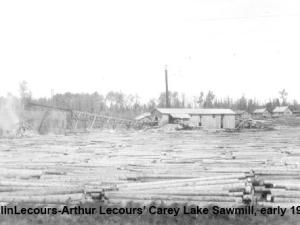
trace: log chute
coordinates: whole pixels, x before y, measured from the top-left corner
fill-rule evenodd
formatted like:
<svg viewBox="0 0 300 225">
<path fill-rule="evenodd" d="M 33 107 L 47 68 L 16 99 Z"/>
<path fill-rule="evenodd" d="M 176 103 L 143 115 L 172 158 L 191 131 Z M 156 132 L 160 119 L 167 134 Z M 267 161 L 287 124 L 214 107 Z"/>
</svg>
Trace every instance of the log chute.
<svg viewBox="0 0 300 225">
<path fill-rule="evenodd" d="M 44 110 L 45 112 L 40 122 L 39 126 L 38 131 L 40 131 L 44 124 L 44 122 L 50 114 L 49 111 L 62 111 L 67 113 L 69 117 L 68 123 L 69 121 L 68 127 L 70 132 L 78 132 L 81 130 L 87 131 L 96 128 L 108 127 L 113 128 L 119 127 L 128 128 L 141 128 L 141 124 L 139 122 L 132 119 L 128 119 L 124 118 L 108 116 L 106 115 L 87 112 L 70 109 L 61 107 L 39 104 L 31 102 L 27 102 L 26 108 L 38 108 Z"/>
</svg>

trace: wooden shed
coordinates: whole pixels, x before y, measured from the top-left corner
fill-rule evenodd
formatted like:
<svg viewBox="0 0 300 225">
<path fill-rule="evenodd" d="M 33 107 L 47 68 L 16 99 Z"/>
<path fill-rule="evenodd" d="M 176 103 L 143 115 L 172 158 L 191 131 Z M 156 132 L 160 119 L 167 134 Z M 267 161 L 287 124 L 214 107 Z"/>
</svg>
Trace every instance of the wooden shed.
<svg viewBox="0 0 300 225">
<path fill-rule="evenodd" d="M 280 106 L 282 107 L 277 107 L 273 110 L 272 115 L 272 116 L 276 117 L 285 116 L 289 116 L 293 114 L 291 110 L 290 110 L 288 106 Z"/>
<path fill-rule="evenodd" d="M 300 117 L 300 111 L 296 110 L 294 112 L 293 110 L 293 115 L 299 117 Z"/>
<path fill-rule="evenodd" d="M 254 110 L 253 114 L 252 112 L 253 117 L 257 119 L 261 119 L 271 117 L 271 113 L 266 109 L 268 108 L 261 108 L 263 109 L 258 109 Z"/>
<path fill-rule="evenodd" d="M 181 121 L 188 122 L 191 126 L 198 127 L 202 127 L 206 129 L 220 129 L 224 128 L 233 129 L 235 128 L 235 112 L 229 109 L 202 109 L 180 108 L 156 108 L 152 113 L 153 117 L 158 121 L 159 125 L 163 125 L 169 123 L 177 123 Z"/>
<path fill-rule="evenodd" d="M 251 118 L 251 114 L 244 110 L 237 110 L 235 111 L 237 119 L 250 119 Z"/>
</svg>

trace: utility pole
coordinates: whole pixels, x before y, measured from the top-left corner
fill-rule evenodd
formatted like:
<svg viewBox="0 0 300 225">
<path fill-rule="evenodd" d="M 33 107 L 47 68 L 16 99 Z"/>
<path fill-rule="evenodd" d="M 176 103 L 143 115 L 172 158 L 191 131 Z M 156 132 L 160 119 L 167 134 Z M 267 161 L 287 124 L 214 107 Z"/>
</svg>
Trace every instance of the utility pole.
<svg viewBox="0 0 300 225">
<path fill-rule="evenodd" d="M 166 92 L 165 94 L 166 98 L 166 108 L 169 108 L 170 106 L 169 98 L 168 83 L 168 75 L 167 64 L 165 67 L 165 78 Z"/>
</svg>

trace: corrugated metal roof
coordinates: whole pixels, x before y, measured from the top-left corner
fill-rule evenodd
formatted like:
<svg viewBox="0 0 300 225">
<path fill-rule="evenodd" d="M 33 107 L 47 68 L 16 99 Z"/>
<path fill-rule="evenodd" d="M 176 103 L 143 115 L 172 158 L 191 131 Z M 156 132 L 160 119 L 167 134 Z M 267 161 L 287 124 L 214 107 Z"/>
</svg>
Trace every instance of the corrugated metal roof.
<svg viewBox="0 0 300 225">
<path fill-rule="evenodd" d="M 267 109 L 265 108 L 261 108 L 263 109 L 258 109 L 254 110 L 253 114 L 254 113 L 263 113 L 267 111 Z"/>
<path fill-rule="evenodd" d="M 186 114 L 176 114 L 172 113 L 170 114 L 172 118 L 173 117 L 175 119 L 190 119 L 191 118 L 190 115 Z"/>
<path fill-rule="evenodd" d="M 163 114 L 178 114 L 201 115 L 199 114 L 206 115 L 210 115 L 208 114 L 216 115 L 220 115 L 224 114 L 229 115 L 233 115 L 236 113 L 230 109 L 202 109 L 198 108 L 194 109 L 190 108 L 157 108 L 156 110 Z"/>
<path fill-rule="evenodd" d="M 287 110 L 289 110 L 288 106 L 282 106 L 280 107 L 276 107 L 273 111 L 273 113 L 277 113 L 284 112 Z"/>
<path fill-rule="evenodd" d="M 144 113 L 140 115 L 139 114 L 136 118 L 135 116 L 135 120 L 137 120 L 137 121 L 145 118 L 151 116 L 151 113 L 147 112 L 145 113 Z"/>
</svg>

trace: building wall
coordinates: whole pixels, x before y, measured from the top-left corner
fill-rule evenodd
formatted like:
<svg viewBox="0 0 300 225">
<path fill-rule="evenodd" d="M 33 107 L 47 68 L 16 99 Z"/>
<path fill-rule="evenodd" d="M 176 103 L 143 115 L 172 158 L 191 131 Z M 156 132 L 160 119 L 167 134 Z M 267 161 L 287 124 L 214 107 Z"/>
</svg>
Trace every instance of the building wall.
<svg viewBox="0 0 300 225">
<path fill-rule="evenodd" d="M 224 116 L 218 115 L 204 115 L 202 116 L 201 117 L 201 124 L 204 129 L 219 129 L 223 128 L 230 129 L 234 129 L 235 127 L 235 115 L 222 115 Z M 200 120 L 200 116 L 199 119 L 199 120 L 197 124 L 199 124 Z M 223 119 L 223 127 L 222 124 L 222 117 Z M 194 119 L 193 122 L 196 121 L 196 119 Z"/>
<path fill-rule="evenodd" d="M 293 114 L 293 112 L 289 109 L 284 110 L 286 111 L 280 112 L 275 112 L 271 115 L 274 117 L 287 116 L 289 116 Z"/>
<path fill-rule="evenodd" d="M 193 126 L 199 126 L 199 124 L 201 121 L 201 116 L 197 115 L 192 115 L 190 121 L 190 125 Z"/>
<path fill-rule="evenodd" d="M 286 115 L 292 115 L 292 111 L 288 109 L 286 110 L 285 110 L 283 114 Z"/>
<path fill-rule="evenodd" d="M 287 116 L 292 115 L 292 110 L 291 112 L 288 108 L 288 110 L 286 110 L 283 112 L 277 112 L 273 113 L 273 116 L 276 117 L 283 116 Z"/>
<path fill-rule="evenodd" d="M 221 127 L 221 115 L 203 115 L 201 118 L 201 123 L 203 128 L 208 129 L 220 129 Z"/>
<path fill-rule="evenodd" d="M 262 119 L 271 117 L 271 114 L 269 112 L 266 112 L 262 113 L 254 113 L 253 116 L 254 119 Z"/>
<path fill-rule="evenodd" d="M 244 112 L 241 114 L 237 114 L 236 116 L 241 119 L 247 119 L 251 118 L 251 116 L 248 112 Z"/>
<path fill-rule="evenodd" d="M 162 116 L 162 114 L 156 110 L 154 110 L 151 114 L 151 120 L 158 123 L 159 126 L 159 121 L 161 120 Z"/>
<path fill-rule="evenodd" d="M 263 117 L 267 117 L 266 118 L 271 116 L 272 115 L 268 112 L 264 112 L 263 115 Z"/>
<path fill-rule="evenodd" d="M 189 125 L 197 127 L 199 125 L 205 129 L 219 129 L 223 128 L 234 129 L 235 127 L 235 115 L 190 115 L 191 117 L 188 121 Z M 171 116 L 166 114 L 162 114 L 156 110 L 152 112 L 152 114 L 153 120 L 156 116 L 157 117 L 159 126 L 163 126 L 164 125 L 172 122 L 171 117 Z M 223 121 L 223 126 L 221 126 L 221 125 Z"/>
<path fill-rule="evenodd" d="M 299 115 L 300 117 L 300 112 L 296 111 L 295 111 L 291 114 L 298 117 Z"/>
<path fill-rule="evenodd" d="M 159 126 L 162 126 L 169 123 L 170 117 L 169 119 L 169 115 L 161 115 L 160 119 L 159 120 Z"/>
<path fill-rule="evenodd" d="M 223 128 L 232 129 L 236 128 L 235 127 L 235 116 L 233 115 L 224 115 L 223 120 Z"/>
<path fill-rule="evenodd" d="M 281 113 L 276 112 L 271 115 L 274 117 L 278 117 L 284 115 Z"/>
</svg>

